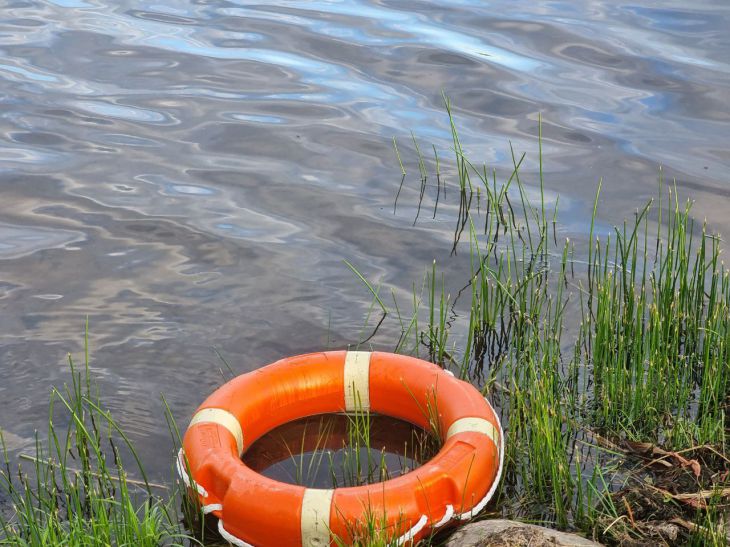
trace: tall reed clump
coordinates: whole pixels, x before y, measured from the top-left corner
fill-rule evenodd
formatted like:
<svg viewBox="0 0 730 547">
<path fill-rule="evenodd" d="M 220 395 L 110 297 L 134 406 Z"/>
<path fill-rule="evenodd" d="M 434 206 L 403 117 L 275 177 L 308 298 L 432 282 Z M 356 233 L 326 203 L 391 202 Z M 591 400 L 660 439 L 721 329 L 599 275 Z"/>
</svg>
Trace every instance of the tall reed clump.
<svg viewBox="0 0 730 547">
<path fill-rule="evenodd" d="M 699 444 L 727 445 L 725 421 L 726 398 L 730 390 L 730 312 L 730 285 L 727 272 L 720 259 L 720 237 L 708 233 L 705 224 L 698 231 L 690 214 L 690 203 L 680 204 L 675 192 L 669 196 L 663 223 L 659 223 L 657 237 L 650 237 L 647 219 L 651 203 L 638 213 L 632 223 L 615 230 L 615 237 L 595 244 L 589 266 L 589 294 L 594 296 L 587 311 L 581 333 L 583 356 L 593 364 L 594 423 L 605 429 L 622 432 L 632 439 L 648 439 L 679 449 Z"/>
<path fill-rule="evenodd" d="M 150 483 L 131 443 L 122 430 L 102 405 L 90 378 L 87 335 L 84 369 L 79 371 L 70 356 L 71 384 L 52 392 L 46 441 L 37 440 L 34 455 L 20 455 L 20 460 L 31 462 L 30 468 L 12 468 L 3 443 L 4 467 L 0 472 L 0 498 L 6 497 L 12 505 L 12 514 L 0 513 L 0 544 L 16 546 L 75 545 L 93 546 L 126 545 L 156 546 L 162 543 L 169 545 L 190 545 L 194 540 L 187 536 L 178 521 L 178 498 L 163 486 Z M 122 462 L 122 453 L 134 460 L 135 479 L 130 477 Z"/>
<path fill-rule="evenodd" d="M 615 496 L 638 479 L 627 464 L 642 457 L 635 447 L 661 446 L 665 454 L 686 455 L 685 462 L 705 447 L 711 455 L 700 467 L 729 465 L 727 408 L 730 401 L 730 278 L 720 258 L 722 240 L 705 226 L 695 226 L 689 202 L 681 203 L 675 189 L 661 182 L 658 198 L 646 204 L 610 233 L 597 234 L 599 185 L 587 238 L 559 238 L 558 197 L 548 199 L 543 178 L 541 133 L 538 181 L 528 186 L 521 171 L 525 156 L 512 153 L 512 170 L 503 182 L 497 182 L 497 172 L 471 162 L 464 151 L 446 98 L 455 155 L 454 182 L 448 184 L 443 158 L 435 156 L 437 166 L 435 198 L 428 193 L 428 162 L 416 147 L 420 185 L 416 192 L 418 201 L 433 200 L 434 213 L 454 220 L 452 252 L 444 274 L 432 264 L 420 291 L 414 289 L 411 318 L 401 316 L 402 305 L 394 303 L 402 333 L 396 348 L 416 353 L 425 345 L 429 358 L 482 388 L 499 405 L 507 433 L 507 468 L 502 488 L 504 513 L 540 519 L 562 527 L 582 529 L 610 541 L 623 535 L 643 536 L 631 508 Z M 698 471 L 695 488 L 723 489 L 730 478 Z M 713 512 L 715 523 L 726 518 L 722 510 Z M 454 296 L 445 289 L 447 285 L 461 287 Z M 684 526 L 680 533 L 703 529 Z"/>
</svg>

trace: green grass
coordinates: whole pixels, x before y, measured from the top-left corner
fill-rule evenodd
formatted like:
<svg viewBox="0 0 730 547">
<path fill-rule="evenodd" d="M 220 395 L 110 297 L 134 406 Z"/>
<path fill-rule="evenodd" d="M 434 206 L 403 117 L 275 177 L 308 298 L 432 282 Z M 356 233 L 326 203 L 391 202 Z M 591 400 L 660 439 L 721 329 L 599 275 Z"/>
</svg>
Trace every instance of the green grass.
<svg viewBox="0 0 730 547">
<path fill-rule="evenodd" d="M 400 544 L 398 540 L 402 533 L 401 529 L 406 526 L 397 524 L 395 527 L 388 524 L 388 515 L 369 510 L 365 510 L 363 516 L 359 521 L 348 523 L 347 530 L 348 538 L 343 538 L 333 535 L 332 540 L 337 547 L 398 547 Z"/>
</svg>

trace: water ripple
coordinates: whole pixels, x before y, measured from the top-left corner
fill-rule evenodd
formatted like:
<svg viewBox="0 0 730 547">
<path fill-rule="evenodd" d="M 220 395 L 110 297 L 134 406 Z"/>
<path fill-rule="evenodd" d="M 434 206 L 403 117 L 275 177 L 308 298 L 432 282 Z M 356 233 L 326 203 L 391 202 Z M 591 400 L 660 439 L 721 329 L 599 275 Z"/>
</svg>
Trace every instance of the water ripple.
<svg viewBox="0 0 730 547">
<path fill-rule="evenodd" d="M 83 233 L 68 230 L 44 228 L 37 226 L 24 226 L 5 223 L 0 223 L 0 260 L 15 259 L 46 249 L 58 248 L 74 242 L 83 241 L 85 238 Z"/>
<path fill-rule="evenodd" d="M 601 233 L 655 192 L 658 167 L 696 200 L 693 211 L 715 228 L 730 232 L 726 203 L 730 153 L 730 5 L 712 0 L 622 1 L 605 0 L 404 2 L 393 0 L 144 3 L 127 0 L 34 0 L 8 3 L 0 13 L 0 296 L 3 306 L 0 352 L 0 424 L 17 423 L 13 445 L 21 447 L 46 418 L 45 400 L 48 383 L 63 384 L 65 351 L 76 348 L 87 315 L 91 321 L 95 373 L 135 438 L 152 439 L 141 446 L 157 462 L 167 435 L 156 396 L 163 389 L 178 416 L 185 417 L 219 381 L 213 345 L 227 352 L 237 370 L 248 370 L 282 356 L 358 340 L 371 298 L 341 261 L 345 258 L 362 269 L 370 280 L 408 298 L 413 282 L 453 235 L 442 214 L 412 227 L 420 185 L 411 130 L 432 169 L 431 153 L 439 153 L 443 178 L 453 184 L 451 127 L 443 109 L 442 91 L 452 99 L 463 145 L 472 158 L 501 175 L 512 170 L 511 142 L 516 154 L 527 153 L 523 166 L 525 192 L 535 200 L 539 194 L 538 121 L 542 117 L 544 173 L 551 204 L 560 196 L 564 237 L 584 237 L 597 181 L 603 177 Z M 391 143 L 395 135 L 408 172 L 396 216 L 391 212 L 401 173 Z"/>
</svg>

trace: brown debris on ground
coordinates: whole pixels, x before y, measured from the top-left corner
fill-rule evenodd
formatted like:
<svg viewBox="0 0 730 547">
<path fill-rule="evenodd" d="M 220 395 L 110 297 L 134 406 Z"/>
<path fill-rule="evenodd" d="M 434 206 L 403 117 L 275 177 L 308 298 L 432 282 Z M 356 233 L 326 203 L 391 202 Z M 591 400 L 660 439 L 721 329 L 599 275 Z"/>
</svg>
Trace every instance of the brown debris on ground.
<svg viewBox="0 0 730 547">
<path fill-rule="evenodd" d="M 730 516 L 730 460 L 710 446 L 697 447 L 677 452 L 666 450 L 651 444 L 625 441 L 621 446 L 623 452 L 638 459 L 639 465 L 629 475 L 626 487 L 616 492 L 611 496 L 613 504 L 617 511 L 617 517 L 604 519 L 600 524 L 606 541 L 628 547 L 684 544 L 689 541 L 692 534 L 714 532 L 716 538 L 728 533 L 728 529 L 711 530 L 698 524 L 709 510 L 717 513 L 716 524 L 727 526 Z"/>
</svg>

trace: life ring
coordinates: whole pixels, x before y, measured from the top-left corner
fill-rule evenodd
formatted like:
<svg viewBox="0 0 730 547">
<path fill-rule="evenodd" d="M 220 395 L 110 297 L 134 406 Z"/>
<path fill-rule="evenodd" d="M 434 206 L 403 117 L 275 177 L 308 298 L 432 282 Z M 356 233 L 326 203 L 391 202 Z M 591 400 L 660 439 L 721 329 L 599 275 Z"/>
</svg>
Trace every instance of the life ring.
<svg viewBox="0 0 730 547">
<path fill-rule="evenodd" d="M 179 475 L 198 496 L 205 512 L 217 516 L 220 534 L 237 547 L 295 546 L 316 547 L 329 546 L 334 536 L 347 540 L 353 525 L 369 511 L 399 536 L 399 543 L 417 542 L 432 531 L 453 521 L 467 520 L 482 510 L 496 490 L 502 472 L 504 440 L 498 416 L 478 390 L 435 365 L 416 358 L 381 352 L 333 351 L 287 358 L 236 378 L 216 390 L 198 409 L 187 428 L 177 463 Z M 334 489 L 311 489 L 266 478 L 247 467 L 240 458 L 245 449 L 267 432 L 283 424 L 309 415 L 366 410 L 404 420 L 428 430 L 435 426 L 443 444 L 436 456 L 414 471 L 381 483 Z"/>
</svg>

